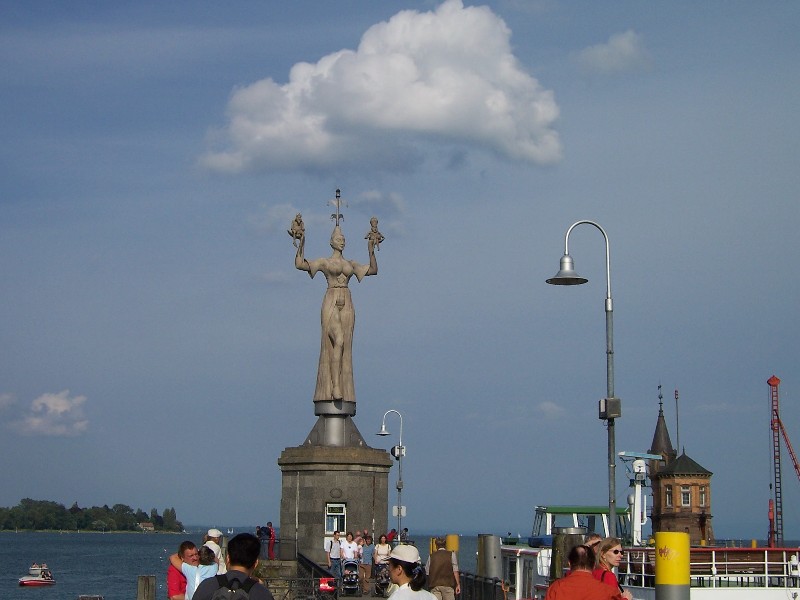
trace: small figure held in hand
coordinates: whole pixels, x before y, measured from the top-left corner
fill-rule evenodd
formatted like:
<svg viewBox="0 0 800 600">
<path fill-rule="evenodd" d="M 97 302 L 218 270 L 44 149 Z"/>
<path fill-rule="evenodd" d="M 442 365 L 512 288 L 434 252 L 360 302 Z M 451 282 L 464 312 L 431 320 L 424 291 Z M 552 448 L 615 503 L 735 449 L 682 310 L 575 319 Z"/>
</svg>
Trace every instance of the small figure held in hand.
<svg viewBox="0 0 800 600">
<path fill-rule="evenodd" d="M 365 239 L 369 240 L 372 244 L 375 250 L 379 250 L 380 243 L 385 240 L 385 238 L 378 229 L 378 219 L 373 216 L 370 220 L 371 228 L 365 237 Z"/>
<path fill-rule="evenodd" d="M 305 231 L 305 226 L 302 217 L 301 213 L 297 213 L 297 214 L 291 223 L 290 228 L 287 232 L 293 239 L 293 245 L 296 249 L 298 246 L 298 240 L 300 240 L 304 237 Z"/>
</svg>

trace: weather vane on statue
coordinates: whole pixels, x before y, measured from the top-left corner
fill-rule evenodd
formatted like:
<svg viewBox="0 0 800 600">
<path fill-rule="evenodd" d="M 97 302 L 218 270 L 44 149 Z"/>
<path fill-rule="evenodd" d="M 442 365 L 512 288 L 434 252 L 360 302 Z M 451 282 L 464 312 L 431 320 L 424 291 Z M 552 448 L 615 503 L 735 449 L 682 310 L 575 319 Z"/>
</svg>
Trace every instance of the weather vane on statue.
<svg viewBox="0 0 800 600">
<path fill-rule="evenodd" d="M 367 234 L 369 263 L 363 264 L 344 258 L 345 238 L 340 228 L 342 200 L 340 190 L 336 189 L 336 199 L 330 202 L 337 208 L 331 217 L 335 224 L 330 239 L 332 254 L 329 258 L 306 259 L 304 255 L 305 229 L 300 212 L 295 216 L 288 232 L 297 248 L 295 268 L 308 272 L 312 279 L 318 272 L 323 272 L 328 285 L 321 307 L 321 342 L 316 387 L 313 400 L 317 402 L 343 401 L 355 403 L 355 394 L 352 357 L 352 347 L 355 313 L 348 284 L 353 275 L 360 282 L 365 276 L 376 275 L 378 270 L 375 252 L 384 237 L 377 229 L 377 218 L 371 217 L 371 231 Z"/>
<path fill-rule="evenodd" d="M 336 212 L 331 215 L 331 220 L 335 220 L 335 226 L 338 227 L 339 225 L 339 221 L 344 219 L 344 218 L 340 211 L 341 209 L 341 194 L 340 189 L 337 188 L 335 194 L 335 200 L 328 202 L 336 207 Z"/>
</svg>

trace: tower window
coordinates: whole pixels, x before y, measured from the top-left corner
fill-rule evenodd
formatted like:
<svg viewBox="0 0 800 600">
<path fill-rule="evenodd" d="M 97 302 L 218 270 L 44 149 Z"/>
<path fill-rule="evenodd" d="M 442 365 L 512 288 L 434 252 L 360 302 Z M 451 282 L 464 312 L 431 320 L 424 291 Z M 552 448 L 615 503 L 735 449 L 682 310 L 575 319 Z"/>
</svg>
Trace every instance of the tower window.
<svg viewBox="0 0 800 600">
<path fill-rule="evenodd" d="M 346 505 L 342 503 L 327 503 L 325 509 L 326 509 L 325 520 L 325 531 L 326 535 L 332 535 L 336 531 L 344 532 L 346 528 Z"/>
</svg>

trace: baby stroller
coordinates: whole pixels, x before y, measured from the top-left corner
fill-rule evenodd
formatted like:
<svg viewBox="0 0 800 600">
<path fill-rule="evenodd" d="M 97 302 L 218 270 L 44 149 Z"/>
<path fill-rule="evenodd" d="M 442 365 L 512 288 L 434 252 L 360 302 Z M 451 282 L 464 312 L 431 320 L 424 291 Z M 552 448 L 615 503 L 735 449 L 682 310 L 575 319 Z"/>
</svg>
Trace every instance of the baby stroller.
<svg viewBox="0 0 800 600">
<path fill-rule="evenodd" d="M 387 597 L 388 589 L 391 583 L 388 567 L 386 563 L 379 563 L 374 566 L 373 573 L 375 579 L 374 594 L 376 596 L 383 597 Z"/>
<path fill-rule="evenodd" d="M 361 591 L 359 579 L 359 566 L 357 560 L 348 559 L 343 560 L 342 573 L 342 581 L 341 594 L 345 596 L 356 595 L 361 595 Z"/>
</svg>

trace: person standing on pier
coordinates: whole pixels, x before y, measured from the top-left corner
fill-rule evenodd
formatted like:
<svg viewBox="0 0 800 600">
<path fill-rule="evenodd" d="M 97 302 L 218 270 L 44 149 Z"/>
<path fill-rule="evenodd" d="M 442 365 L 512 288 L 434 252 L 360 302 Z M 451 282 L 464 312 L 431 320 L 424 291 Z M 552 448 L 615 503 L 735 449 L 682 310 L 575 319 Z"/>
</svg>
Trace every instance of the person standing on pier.
<svg viewBox="0 0 800 600">
<path fill-rule="evenodd" d="M 339 531 L 334 531 L 332 540 L 328 541 L 325 548 L 327 556 L 328 568 L 332 575 L 338 579 L 342 579 L 342 569 L 341 560 L 342 556 L 341 551 L 341 543 L 339 539 Z"/>
<path fill-rule="evenodd" d="M 446 540 L 443 536 L 435 538 L 436 551 L 429 556 L 426 565 L 426 572 L 428 576 L 428 585 L 431 592 L 438 600 L 455 600 L 455 596 L 461 594 L 459 568 L 455 553 L 446 549 Z"/>
<path fill-rule="evenodd" d="M 595 560 L 593 550 L 583 544 L 572 548 L 568 555 L 568 560 L 570 567 L 570 573 L 551 584 L 546 593 L 545 600 L 623 600 L 619 592 L 595 579 L 592 574 Z"/>
<path fill-rule="evenodd" d="M 222 532 L 216 528 L 208 529 L 208 531 L 203 545 L 209 548 L 213 551 L 216 558 L 216 561 L 218 568 L 217 574 L 224 574 L 226 571 L 226 566 L 221 547 L 219 542 L 222 540 L 223 536 Z"/>
<path fill-rule="evenodd" d="M 372 576 L 372 566 L 374 559 L 374 553 L 375 547 L 373 543 L 373 539 L 370 535 L 366 534 L 363 539 L 363 544 L 360 550 L 360 557 L 359 572 L 361 577 L 362 591 L 362 595 L 367 595 L 369 592 L 369 581 Z"/>
<path fill-rule="evenodd" d="M 343 560 L 350 561 L 359 559 L 359 553 L 360 549 L 358 544 L 354 540 L 354 536 L 352 532 L 347 532 L 345 541 L 341 545 L 342 552 L 341 557 Z"/>
<path fill-rule="evenodd" d="M 596 556 L 596 566 L 593 572 L 594 578 L 612 588 L 618 590 L 624 600 L 632 600 L 632 596 L 631 592 L 622 588 L 613 569 L 618 567 L 622 559 L 623 553 L 620 539 L 611 537 L 603 539 L 595 548 Z"/>
<path fill-rule="evenodd" d="M 271 521 L 269 521 L 266 526 L 266 530 L 268 538 L 268 556 L 269 560 L 275 560 L 275 554 L 274 549 L 276 538 L 276 533 Z"/>
</svg>

